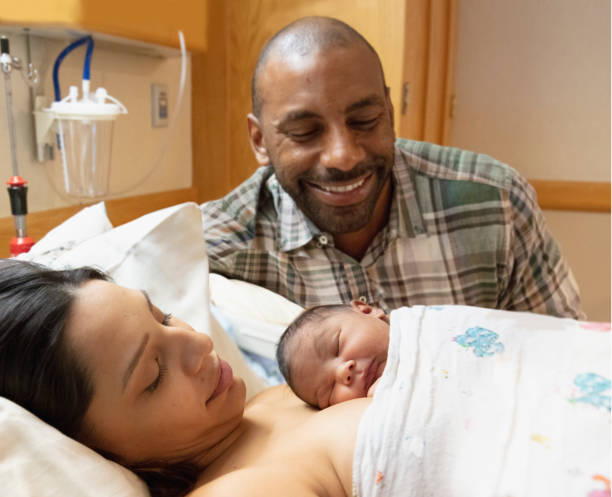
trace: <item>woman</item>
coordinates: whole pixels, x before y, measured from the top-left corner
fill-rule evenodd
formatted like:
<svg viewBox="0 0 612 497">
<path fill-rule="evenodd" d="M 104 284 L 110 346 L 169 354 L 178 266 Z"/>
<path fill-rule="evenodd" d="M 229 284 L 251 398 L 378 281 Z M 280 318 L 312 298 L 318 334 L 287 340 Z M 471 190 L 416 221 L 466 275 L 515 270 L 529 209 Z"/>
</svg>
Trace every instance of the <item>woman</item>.
<svg viewBox="0 0 612 497">
<path fill-rule="evenodd" d="M 191 490 L 193 496 L 220 495 L 350 495 L 353 453 L 358 423 L 369 400 L 359 399 L 318 413 L 307 407 L 285 387 L 272 388 L 256 396 L 245 408 L 245 383 L 233 374 L 230 366 L 215 353 L 209 336 L 195 332 L 188 324 L 155 307 L 144 292 L 123 288 L 108 281 L 104 274 L 90 268 L 56 271 L 21 261 L 2 260 L 0 268 L 0 395 L 15 401 L 61 431 L 135 471 L 146 481 L 153 495 L 181 495 Z"/>
</svg>

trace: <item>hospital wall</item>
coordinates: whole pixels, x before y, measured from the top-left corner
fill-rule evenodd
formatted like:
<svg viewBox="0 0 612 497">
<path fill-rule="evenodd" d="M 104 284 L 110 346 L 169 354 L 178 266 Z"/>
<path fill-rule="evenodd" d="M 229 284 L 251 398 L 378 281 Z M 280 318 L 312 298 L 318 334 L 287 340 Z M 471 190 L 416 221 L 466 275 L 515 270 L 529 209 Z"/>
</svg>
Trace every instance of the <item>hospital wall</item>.
<svg viewBox="0 0 612 497">
<path fill-rule="evenodd" d="M 127 107 L 128 113 L 118 117 L 114 125 L 111 157 L 110 190 L 108 198 L 131 196 L 190 187 L 192 183 L 191 93 L 190 56 L 187 57 L 187 71 L 182 104 L 172 127 L 153 127 L 151 115 L 151 87 L 153 83 L 166 85 L 168 92 L 168 109 L 171 114 L 176 108 L 181 66 L 180 52 L 176 48 L 132 43 L 128 40 L 117 41 L 97 40 L 91 61 L 91 88 L 103 87 Z M 60 151 L 54 146 L 54 159 L 37 162 L 31 92 L 17 71 L 13 71 L 11 75 L 17 156 L 19 175 L 28 181 L 28 208 L 31 213 L 77 204 L 91 200 L 68 197 L 63 190 Z M 46 97 L 48 106 L 53 99 L 52 69 L 58 54 L 75 39 L 75 35 L 66 29 L 48 30 L 34 29 L 30 37 L 31 60 L 39 72 L 40 84 L 33 88 L 33 94 Z M 66 97 L 70 85 L 77 85 L 80 93 L 85 50 L 83 45 L 64 57 L 59 70 L 59 78 L 62 97 Z M 0 181 L 4 182 L 13 175 L 4 96 L 4 81 L 0 78 Z M 0 26 L 0 33 L 8 36 L 12 55 L 27 61 L 27 36 L 12 26 Z M 10 216 L 8 194 L 0 194 L 0 217 Z"/>
<path fill-rule="evenodd" d="M 572 0 L 550 0 L 534 2 L 530 0 L 460 0 L 457 4 L 452 118 L 450 124 L 448 144 L 489 154 L 513 166 L 529 179 L 577 182 L 610 182 L 610 0 L 579 2 Z M 579 284 L 587 317 L 594 320 L 610 320 L 610 213 L 557 210 L 545 210 L 544 214 L 550 229 L 559 242 Z"/>
</svg>

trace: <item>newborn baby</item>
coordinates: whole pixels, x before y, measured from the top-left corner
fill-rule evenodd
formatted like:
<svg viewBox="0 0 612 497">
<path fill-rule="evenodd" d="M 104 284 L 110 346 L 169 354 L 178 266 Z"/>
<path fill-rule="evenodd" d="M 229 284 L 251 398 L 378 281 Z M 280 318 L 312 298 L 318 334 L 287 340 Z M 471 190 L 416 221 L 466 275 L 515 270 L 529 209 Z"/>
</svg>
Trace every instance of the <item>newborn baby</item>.
<svg viewBox="0 0 612 497">
<path fill-rule="evenodd" d="M 309 308 L 302 313 L 290 324 L 281 337 L 277 349 L 277 357 L 280 369 L 288 384 L 299 398 L 313 406 L 322 409 L 353 398 L 372 396 L 377 383 L 385 367 L 389 342 L 389 318 L 382 310 L 359 301 L 354 301 L 350 304 L 342 305 L 325 305 Z"/>
</svg>

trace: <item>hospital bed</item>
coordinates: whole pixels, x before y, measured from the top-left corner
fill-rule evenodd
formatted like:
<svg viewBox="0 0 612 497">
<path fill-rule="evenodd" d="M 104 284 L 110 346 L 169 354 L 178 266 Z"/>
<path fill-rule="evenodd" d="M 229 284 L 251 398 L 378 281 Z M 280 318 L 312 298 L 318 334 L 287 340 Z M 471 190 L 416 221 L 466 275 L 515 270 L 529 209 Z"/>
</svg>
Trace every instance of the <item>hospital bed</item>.
<svg viewBox="0 0 612 497">
<path fill-rule="evenodd" d="M 118 284 L 146 290 L 155 304 L 190 323 L 195 329 L 211 336 L 220 355 L 230 362 L 235 372 L 246 380 L 248 398 L 279 380 L 270 364 L 275 344 L 285 327 L 303 309 L 281 296 L 260 287 L 209 273 L 199 208 L 194 202 L 188 202 L 159 209 L 118 226 L 109 217 L 110 206 L 100 203 L 84 208 L 54 228 L 32 248 L 31 252 L 20 257 L 56 267 L 94 265 L 109 273 Z M 66 437 L 10 401 L 0 398 L 0 483 L 2 495 L 21 496 L 71 495 L 86 496 L 147 496 L 148 492 L 141 481 L 130 471 L 106 459 L 84 446 Z M 609 495 L 609 473 L 593 480 L 591 475 L 586 476 L 593 484 L 593 489 L 602 488 L 604 493 L 591 495 Z M 447 382 L 448 370 L 438 370 L 440 381 Z M 376 472 L 373 485 L 378 486 L 379 476 Z M 527 316 L 525 326 L 531 326 Z M 607 396 L 609 413 L 609 386 Z M 532 443 L 542 443 L 539 438 Z"/>
</svg>

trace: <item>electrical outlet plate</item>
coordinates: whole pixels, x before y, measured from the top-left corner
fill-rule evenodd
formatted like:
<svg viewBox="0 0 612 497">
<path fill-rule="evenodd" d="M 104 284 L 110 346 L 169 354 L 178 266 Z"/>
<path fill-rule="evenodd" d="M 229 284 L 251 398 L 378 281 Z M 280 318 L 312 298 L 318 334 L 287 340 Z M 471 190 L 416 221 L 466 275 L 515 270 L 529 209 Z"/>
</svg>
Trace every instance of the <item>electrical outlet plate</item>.
<svg viewBox="0 0 612 497">
<path fill-rule="evenodd" d="M 169 109 L 168 100 L 168 92 L 167 85 L 163 84 L 155 83 L 151 85 L 151 105 L 152 127 L 166 127 L 168 124 Z"/>
</svg>

